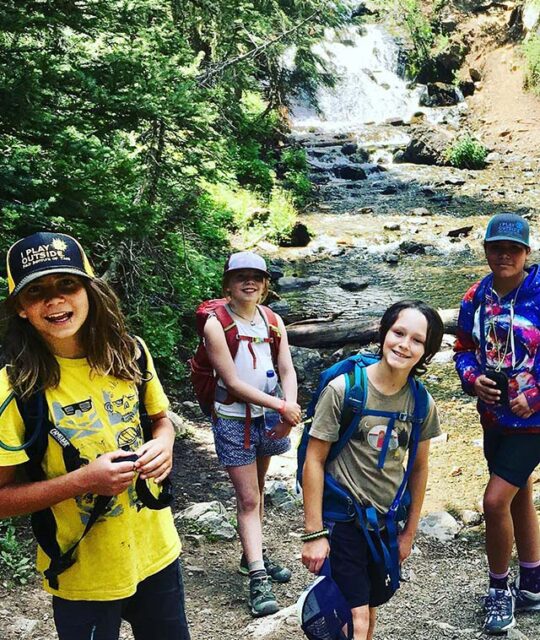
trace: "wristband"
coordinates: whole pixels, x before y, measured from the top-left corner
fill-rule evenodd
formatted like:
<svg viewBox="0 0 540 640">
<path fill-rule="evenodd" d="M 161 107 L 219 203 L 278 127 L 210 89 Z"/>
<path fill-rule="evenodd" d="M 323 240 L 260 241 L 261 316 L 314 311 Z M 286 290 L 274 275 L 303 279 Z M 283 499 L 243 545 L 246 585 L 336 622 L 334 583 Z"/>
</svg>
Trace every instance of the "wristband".
<svg viewBox="0 0 540 640">
<path fill-rule="evenodd" d="M 277 410 L 278 413 L 282 416 L 283 416 L 286 406 L 286 401 L 283 399 L 280 406 Z"/>
<path fill-rule="evenodd" d="M 324 537 L 328 538 L 329 536 L 329 530 L 326 528 L 319 531 L 304 534 L 300 537 L 303 543 L 304 542 L 312 541 Z"/>
</svg>

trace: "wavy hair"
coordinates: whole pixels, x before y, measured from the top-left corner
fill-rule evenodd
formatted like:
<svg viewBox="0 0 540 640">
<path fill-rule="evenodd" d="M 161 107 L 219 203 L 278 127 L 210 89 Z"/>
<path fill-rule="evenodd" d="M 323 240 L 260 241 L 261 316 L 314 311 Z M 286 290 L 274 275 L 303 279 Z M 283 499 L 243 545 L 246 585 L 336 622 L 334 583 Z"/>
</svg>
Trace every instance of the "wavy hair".
<svg viewBox="0 0 540 640">
<path fill-rule="evenodd" d="M 385 311 L 381 320 L 379 330 L 379 353 L 382 353 L 382 349 L 387 333 L 396 321 L 400 313 L 407 309 L 413 309 L 418 311 L 423 314 L 427 322 L 427 329 L 426 340 L 424 346 L 424 353 L 421 358 L 416 364 L 411 371 L 411 375 L 416 376 L 423 375 L 427 370 L 427 366 L 431 361 L 433 357 L 439 350 L 441 345 L 444 332 L 444 324 L 438 312 L 433 308 L 421 300 L 413 300 L 409 299 L 396 302 Z"/>
<path fill-rule="evenodd" d="M 136 361 L 139 350 L 138 342 L 128 334 L 125 321 L 117 295 L 105 281 L 97 278 L 91 280 L 81 279 L 88 295 L 89 307 L 88 316 L 81 329 L 81 341 L 84 352 L 93 373 L 99 376 L 111 375 L 122 380 L 132 381 L 139 385 L 142 375 Z M 4 352 L 8 376 L 12 389 L 22 398 L 29 396 L 34 390 L 54 388 L 60 384 L 60 366 L 46 342 L 28 320 L 21 318 L 18 314 L 18 303 L 16 297 L 7 299 L 5 304 L 8 318 L 4 342 Z"/>
</svg>

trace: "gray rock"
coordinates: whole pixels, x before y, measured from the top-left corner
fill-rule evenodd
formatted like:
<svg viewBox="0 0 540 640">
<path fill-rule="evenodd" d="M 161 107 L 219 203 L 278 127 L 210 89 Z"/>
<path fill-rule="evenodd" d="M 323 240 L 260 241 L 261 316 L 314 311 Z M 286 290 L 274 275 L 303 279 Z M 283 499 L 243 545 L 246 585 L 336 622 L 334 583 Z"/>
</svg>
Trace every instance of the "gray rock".
<svg viewBox="0 0 540 640">
<path fill-rule="evenodd" d="M 428 514 L 426 517 L 422 518 L 419 524 L 419 531 L 430 537 L 434 538 L 442 542 L 450 541 L 456 537 L 460 530 L 460 526 L 453 516 L 446 511 Z"/>
<path fill-rule="evenodd" d="M 297 609 L 297 604 L 292 605 L 279 611 L 273 615 L 258 619 L 251 622 L 242 633 L 241 637 L 256 640 L 272 640 L 280 635 L 286 627 L 288 635 L 290 629 L 299 628 Z"/>
<path fill-rule="evenodd" d="M 236 529 L 228 522 L 227 512 L 223 504 L 217 501 L 213 501 L 194 504 L 174 516 L 176 520 L 191 522 L 207 536 L 217 540 L 233 540 L 236 536 Z"/>
<path fill-rule="evenodd" d="M 398 264 L 400 259 L 398 254 L 394 253 L 388 253 L 383 256 L 383 261 L 389 264 Z"/>
<path fill-rule="evenodd" d="M 294 509 L 296 505 L 296 500 L 289 491 L 285 483 L 279 480 L 275 480 L 265 485 L 265 504 L 277 507 L 287 511 Z"/>
<path fill-rule="evenodd" d="M 181 416 L 171 411 L 167 411 L 167 416 L 171 421 L 173 425 L 175 432 L 176 436 L 181 437 L 185 436 L 188 431 L 188 428 Z M 199 407 L 199 412 L 202 417 L 203 414 Z"/>
<path fill-rule="evenodd" d="M 399 248 L 402 253 L 416 255 L 422 255 L 426 253 L 426 249 L 424 245 L 420 243 L 412 241 L 403 241 L 399 246 Z"/>
<path fill-rule="evenodd" d="M 334 175 L 339 178 L 349 180 L 363 180 L 367 178 L 367 174 L 365 170 L 361 165 L 356 165 L 349 164 L 345 165 L 338 165 L 333 168 Z"/>
<path fill-rule="evenodd" d="M 307 246 L 311 239 L 311 234 L 305 224 L 301 222 L 296 222 L 288 238 L 283 239 L 280 243 L 280 246 L 301 247 Z"/>
<path fill-rule="evenodd" d="M 290 306 L 288 302 L 284 300 L 279 300 L 272 303 L 268 305 L 273 311 L 285 319 L 290 312 Z"/>
<path fill-rule="evenodd" d="M 351 143 L 345 143 L 341 148 L 341 153 L 344 155 L 351 155 L 357 152 L 359 146 L 355 143 L 349 142 Z"/>
<path fill-rule="evenodd" d="M 399 223 L 388 223 L 384 225 L 384 229 L 386 230 L 393 231 L 398 231 L 402 228 L 401 227 Z"/>
<path fill-rule="evenodd" d="M 370 282 L 369 278 L 351 278 L 338 284 L 343 289 L 347 291 L 355 292 L 363 290 L 369 286 Z"/>
<path fill-rule="evenodd" d="M 433 214 L 430 210 L 424 207 L 419 207 L 415 208 L 410 211 L 410 215 L 424 217 L 428 216 L 432 216 Z"/>
<path fill-rule="evenodd" d="M 271 280 L 277 280 L 282 277 L 284 276 L 284 272 L 282 268 L 279 266 L 275 264 L 269 264 L 267 268 L 267 270 L 270 275 Z"/>
<path fill-rule="evenodd" d="M 320 279 L 313 276 L 305 278 L 301 278 L 292 276 L 286 276 L 281 278 L 277 281 L 277 285 L 280 290 L 285 291 L 299 290 L 307 288 L 320 283 Z"/>
<path fill-rule="evenodd" d="M 463 100 L 463 95 L 459 89 L 454 85 L 440 82 L 436 82 L 432 83 L 428 83 L 425 90 L 420 97 L 420 105 L 428 107 L 447 106 L 452 106 L 457 104 Z"/>
<path fill-rule="evenodd" d="M 317 379 L 317 375 L 324 367 L 324 361 L 319 352 L 313 349 L 302 347 L 290 346 L 293 361 L 296 371 L 299 384 L 307 381 L 315 384 Z"/>
<path fill-rule="evenodd" d="M 482 80 L 482 76 L 479 70 L 475 68 L 471 67 L 470 69 L 469 67 L 469 75 L 470 77 L 473 82 L 478 82 Z"/>
<path fill-rule="evenodd" d="M 453 141 L 454 136 L 444 129 L 440 127 L 435 127 L 424 125 L 417 125 L 411 133 L 411 139 L 403 154 L 402 161 L 419 164 L 438 165 L 447 165 L 445 155 L 446 150 Z"/>
<path fill-rule="evenodd" d="M 464 525 L 469 526 L 474 526 L 479 525 L 482 521 L 483 517 L 478 511 L 465 509 L 461 512 L 460 516 L 462 521 Z"/>
</svg>

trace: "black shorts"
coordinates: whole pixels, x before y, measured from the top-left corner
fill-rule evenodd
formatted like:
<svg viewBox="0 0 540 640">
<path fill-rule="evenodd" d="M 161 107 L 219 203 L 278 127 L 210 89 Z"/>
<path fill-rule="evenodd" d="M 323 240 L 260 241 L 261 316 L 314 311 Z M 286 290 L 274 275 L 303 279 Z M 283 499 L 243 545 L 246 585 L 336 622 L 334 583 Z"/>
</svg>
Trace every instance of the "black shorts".
<svg viewBox="0 0 540 640">
<path fill-rule="evenodd" d="M 327 523 L 330 533 L 330 560 L 331 574 L 351 608 L 367 605 L 374 607 L 380 606 L 389 600 L 395 592 L 383 563 L 374 562 L 364 533 L 356 522 Z M 386 530 L 380 535 L 388 547 Z M 379 546 L 375 539 L 375 547 Z"/>
<path fill-rule="evenodd" d="M 517 433 L 513 434 L 504 434 L 494 429 L 485 429 L 484 434 L 484 453 L 490 473 L 495 474 L 514 486 L 521 488 L 526 485 L 528 479 L 540 462 L 540 434 Z"/>
</svg>

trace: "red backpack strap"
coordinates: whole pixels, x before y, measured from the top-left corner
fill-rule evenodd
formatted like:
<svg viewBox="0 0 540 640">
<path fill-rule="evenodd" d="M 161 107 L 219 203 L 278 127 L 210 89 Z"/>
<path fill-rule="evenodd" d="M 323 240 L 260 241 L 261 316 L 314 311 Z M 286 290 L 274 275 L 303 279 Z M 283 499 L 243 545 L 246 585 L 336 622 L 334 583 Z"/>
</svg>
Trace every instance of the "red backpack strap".
<svg viewBox="0 0 540 640">
<path fill-rule="evenodd" d="M 213 311 L 213 313 L 222 326 L 225 336 L 232 358 L 234 359 L 237 353 L 239 345 L 239 338 L 238 327 L 227 309 L 226 305 L 219 305 Z"/>
<path fill-rule="evenodd" d="M 270 343 L 271 356 L 276 370 L 277 372 L 278 357 L 281 340 L 281 331 L 279 327 L 276 315 L 269 307 L 262 305 L 258 305 L 266 324 L 267 325 Z"/>
</svg>

